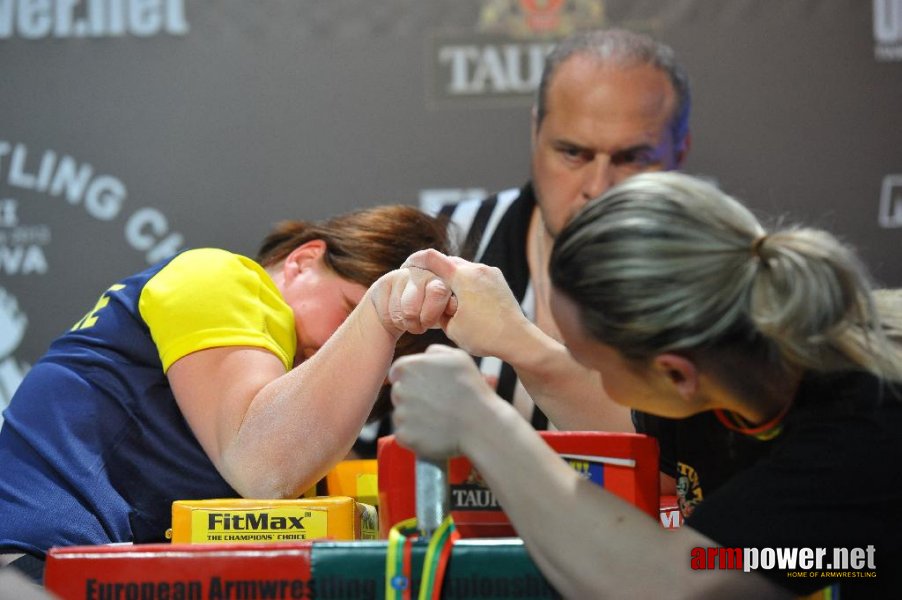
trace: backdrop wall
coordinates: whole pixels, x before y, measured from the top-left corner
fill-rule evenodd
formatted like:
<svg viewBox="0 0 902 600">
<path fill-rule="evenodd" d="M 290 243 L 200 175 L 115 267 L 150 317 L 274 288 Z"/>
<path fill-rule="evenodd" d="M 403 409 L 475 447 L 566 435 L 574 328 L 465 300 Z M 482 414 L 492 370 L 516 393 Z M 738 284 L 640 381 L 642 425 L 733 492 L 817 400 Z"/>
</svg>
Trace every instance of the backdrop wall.
<svg viewBox="0 0 902 600">
<path fill-rule="evenodd" d="M 902 0 L 672 0 L 666 3 L 648 0 L 266 0 L 0 0 L 0 408 L 52 339 L 79 320 L 111 282 L 186 247 L 216 246 L 250 254 L 275 221 L 286 218 L 320 218 L 353 208 L 391 202 L 425 205 L 520 185 L 528 176 L 530 107 L 544 54 L 555 40 L 576 28 L 622 26 L 647 32 L 672 45 L 691 75 L 694 97 L 693 148 L 685 171 L 713 177 L 764 217 L 806 222 L 830 229 L 857 247 L 881 286 L 902 286 Z"/>
</svg>

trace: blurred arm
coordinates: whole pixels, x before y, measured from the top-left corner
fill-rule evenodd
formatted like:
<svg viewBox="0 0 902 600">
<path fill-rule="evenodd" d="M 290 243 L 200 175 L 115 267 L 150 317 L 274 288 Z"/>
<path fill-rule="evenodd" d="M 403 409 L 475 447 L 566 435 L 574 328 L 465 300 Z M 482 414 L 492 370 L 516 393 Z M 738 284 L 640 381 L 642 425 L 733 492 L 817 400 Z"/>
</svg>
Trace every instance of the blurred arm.
<svg viewBox="0 0 902 600">
<path fill-rule="evenodd" d="M 514 408 L 491 391 L 467 355 L 459 350 L 434 345 L 424 354 L 400 358 L 391 369 L 396 433 L 400 442 L 422 456 L 439 459 L 462 453 L 468 456 L 499 500 L 540 570 L 558 591 L 568 598 L 688 597 L 693 598 L 753 597 L 787 597 L 786 593 L 756 574 L 724 570 L 694 571 L 689 568 L 693 548 L 711 548 L 718 544 L 686 526 L 677 531 L 665 531 L 658 521 L 578 475 L 539 436 Z"/>
</svg>

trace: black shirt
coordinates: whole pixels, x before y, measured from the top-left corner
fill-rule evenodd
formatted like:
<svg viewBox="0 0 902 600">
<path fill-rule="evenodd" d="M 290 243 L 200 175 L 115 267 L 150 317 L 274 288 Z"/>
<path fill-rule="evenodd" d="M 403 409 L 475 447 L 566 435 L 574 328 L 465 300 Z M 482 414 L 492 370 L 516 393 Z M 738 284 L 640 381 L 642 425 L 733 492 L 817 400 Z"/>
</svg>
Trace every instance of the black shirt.
<svg viewBox="0 0 902 600">
<path fill-rule="evenodd" d="M 833 563 L 833 548 L 874 548 L 875 570 L 864 568 L 877 576 L 801 577 L 790 575 L 791 568 L 757 571 L 797 594 L 807 594 L 838 583 L 843 598 L 902 597 L 902 532 L 897 515 L 902 504 L 902 405 L 899 391 L 868 374 L 859 372 L 806 376 L 777 436 L 764 442 L 727 429 L 709 412 L 678 421 L 640 413 L 633 415 L 638 430 L 657 436 L 661 444 L 661 470 L 677 477 L 678 494 L 688 525 L 726 548 L 827 548 L 821 575 L 829 571 L 853 571 Z"/>
</svg>

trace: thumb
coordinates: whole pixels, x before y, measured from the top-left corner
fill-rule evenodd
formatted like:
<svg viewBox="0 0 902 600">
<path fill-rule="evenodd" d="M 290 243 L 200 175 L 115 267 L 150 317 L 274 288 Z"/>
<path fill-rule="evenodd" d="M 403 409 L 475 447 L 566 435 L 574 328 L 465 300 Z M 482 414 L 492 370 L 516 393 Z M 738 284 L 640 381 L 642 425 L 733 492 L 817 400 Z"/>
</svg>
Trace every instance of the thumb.
<svg viewBox="0 0 902 600">
<path fill-rule="evenodd" d="M 443 254 L 433 249 L 427 249 L 412 254 L 404 263 L 403 267 L 416 267 L 430 271 L 443 280 L 450 283 L 457 269 L 457 262 L 450 257 Z"/>
</svg>

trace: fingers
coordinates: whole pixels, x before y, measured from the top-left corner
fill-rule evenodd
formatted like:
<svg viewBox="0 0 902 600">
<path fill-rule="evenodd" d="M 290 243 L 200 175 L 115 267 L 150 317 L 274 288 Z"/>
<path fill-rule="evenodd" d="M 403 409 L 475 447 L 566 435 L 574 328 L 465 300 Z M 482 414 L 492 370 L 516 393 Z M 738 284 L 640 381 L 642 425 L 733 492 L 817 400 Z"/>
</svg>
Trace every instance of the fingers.
<svg viewBox="0 0 902 600">
<path fill-rule="evenodd" d="M 396 331 L 420 334 L 431 328 L 447 327 L 448 322 L 457 312 L 459 302 L 452 289 L 451 282 L 460 267 L 472 264 L 458 257 L 450 257 L 431 249 L 417 252 L 411 255 L 400 269 L 392 273 L 390 282 L 386 283 L 383 308 L 383 322 L 389 323 Z"/>
<path fill-rule="evenodd" d="M 402 268 L 414 268 L 429 272 L 439 279 L 428 282 L 426 294 L 434 294 L 429 301 L 429 305 L 421 311 L 421 323 L 424 328 L 430 328 L 438 326 L 444 326 L 445 322 L 457 312 L 458 306 L 458 300 L 451 289 L 451 282 L 459 267 L 473 264 L 459 257 L 445 255 L 433 249 L 426 249 L 413 254 L 403 263 Z M 411 291 L 407 297 L 411 299 L 411 306 L 416 305 L 422 298 Z M 436 312 L 439 304 L 443 308 L 442 312 Z M 440 286 L 439 281 L 444 283 L 444 287 Z M 413 314 L 411 309 L 407 314 Z"/>
<path fill-rule="evenodd" d="M 396 318 L 400 326 L 406 331 L 417 334 L 425 332 L 427 329 L 439 327 L 448 307 L 448 303 L 451 297 L 451 291 L 443 281 L 436 278 L 431 272 L 413 267 L 407 269 L 409 275 L 401 290 L 396 306 Z"/>
<path fill-rule="evenodd" d="M 394 327 L 399 331 L 420 334 L 431 328 L 439 328 L 446 317 L 453 315 L 456 309 L 456 302 L 449 306 L 452 295 L 448 286 L 429 271 L 415 267 L 410 267 L 399 270 L 388 293 L 387 308 L 387 315 Z"/>
<path fill-rule="evenodd" d="M 416 354 L 406 356 L 396 359 L 390 368 L 388 374 L 388 379 L 390 383 L 395 384 L 403 375 L 406 368 L 410 365 L 423 361 L 423 356 L 439 356 L 457 353 L 465 354 L 458 350 L 442 344 L 430 344 L 424 353 L 418 355 Z"/>
<path fill-rule="evenodd" d="M 448 301 L 444 312 L 443 317 L 442 327 L 444 327 L 448 318 L 452 317 L 456 314 L 458 307 L 458 300 L 456 296 L 452 292 L 452 294 Z"/>
<path fill-rule="evenodd" d="M 449 303 L 452 298 L 451 292 L 444 282 L 438 279 L 433 279 L 427 282 L 424 292 L 424 296 L 420 313 L 420 324 L 426 328 L 438 327 L 443 316 L 447 314 Z M 456 310 L 456 300 L 455 305 Z"/>
<path fill-rule="evenodd" d="M 401 291 L 398 301 L 398 318 L 403 329 L 412 333 L 422 333 L 426 329 L 421 321 L 421 313 L 428 294 L 428 280 L 424 278 L 423 272 L 408 268 L 409 276 Z"/>
<path fill-rule="evenodd" d="M 433 249 L 427 249 L 415 253 L 409 257 L 403 266 L 406 267 L 415 267 L 430 271 L 443 280 L 449 283 L 453 278 L 455 273 L 462 260 L 456 257 L 449 257 Z"/>
</svg>

